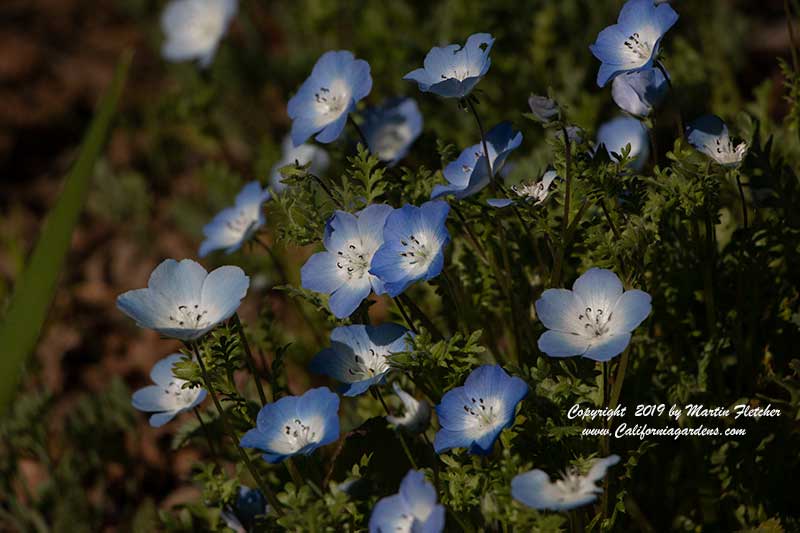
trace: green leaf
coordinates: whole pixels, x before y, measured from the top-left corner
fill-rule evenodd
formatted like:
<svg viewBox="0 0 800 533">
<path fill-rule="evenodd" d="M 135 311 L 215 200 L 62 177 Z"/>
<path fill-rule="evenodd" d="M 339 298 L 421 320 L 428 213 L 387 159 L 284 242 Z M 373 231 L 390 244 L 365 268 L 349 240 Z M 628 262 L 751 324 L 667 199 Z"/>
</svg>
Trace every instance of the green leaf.
<svg viewBox="0 0 800 533">
<path fill-rule="evenodd" d="M 21 370 L 26 358 L 34 349 L 57 285 L 58 276 L 71 242 L 72 233 L 83 207 L 95 165 L 105 141 L 125 83 L 132 57 L 132 52 L 125 52 L 119 60 L 111 87 L 104 97 L 84 139 L 77 160 L 65 180 L 63 191 L 45 223 L 38 241 L 25 269 L 19 277 L 5 317 L 0 327 L 0 344 L 3 348 L 3 355 L 0 359 L 0 413 L 4 412 L 15 393 Z"/>
</svg>

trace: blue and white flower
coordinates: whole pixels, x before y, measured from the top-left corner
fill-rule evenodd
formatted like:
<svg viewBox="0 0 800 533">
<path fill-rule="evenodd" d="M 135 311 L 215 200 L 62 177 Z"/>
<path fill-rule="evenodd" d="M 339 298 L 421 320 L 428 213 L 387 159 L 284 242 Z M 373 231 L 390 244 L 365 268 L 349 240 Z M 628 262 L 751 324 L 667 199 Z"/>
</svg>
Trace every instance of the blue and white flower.
<svg viewBox="0 0 800 533">
<path fill-rule="evenodd" d="M 152 329 L 164 336 L 187 341 L 198 339 L 234 314 L 237 310 L 249 287 L 249 278 L 238 266 L 222 266 L 209 273 L 198 263 L 189 259 L 180 260 L 166 259 L 150 275 L 147 288 L 128 291 L 117 298 L 117 307 L 142 327 Z"/>
<path fill-rule="evenodd" d="M 545 201 L 549 194 L 549 189 L 553 181 L 558 178 L 557 173 L 553 170 L 549 170 L 544 174 L 540 180 L 536 182 L 525 183 L 511 186 L 511 190 L 517 197 L 513 199 L 509 198 L 503 199 L 489 199 L 487 202 L 490 206 L 498 208 L 503 208 L 521 201 L 528 204 L 538 205 Z"/>
<path fill-rule="evenodd" d="M 323 241 L 326 251 L 314 254 L 301 269 L 301 287 L 314 291 L 331 295 L 329 302 L 330 309 L 337 318 L 345 318 L 351 315 L 372 290 L 377 294 L 385 293 L 383 281 L 370 272 L 370 265 L 374 255 L 383 242 L 384 224 L 393 209 L 388 205 L 376 204 L 367 207 L 355 215 L 342 211 L 336 211 L 332 218 L 326 224 Z"/>
<path fill-rule="evenodd" d="M 238 250 L 259 229 L 265 224 L 265 217 L 262 206 L 270 197 L 270 193 L 266 188 L 262 189 L 259 181 L 252 181 L 245 185 L 236 198 L 234 205 L 221 211 L 203 228 L 204 240 L 201 244 L 199 251 L 199 256 L 204 257 L 214 250 L 224 249 L 227 255 Z"/>
<path fill-rule="evenodd" d="M 612 96 L 616 104 L 623 110 L 637 117 L 646 117 L 659 105 L 663 102 L 669 90 L 669 83 L 663 72 L 657 67 L 643 70 L 625 73 L 615 77 L 612 83 Z"/>
<path fill-rule="evenodd" d="M 553 100 L 547 97 L 531 94 L 528 100 L 529 107 L 534 118 L 540 122 L 546 124 L 550 122 L 559 115 L 560 111 L 558 104 Z"/>
<path fill-rule="evenodd" d="M 604 362 L 623 352 L 631 340 L 631 332 L 645 320 L 651 311 L 651 296 L 640 290 L 623 291 L 623 286 L 616 274 L 607 269 L 591 268 L 576 280 L 572 289 L 547 289 L 535 304 L 537 315 L 548 330 L 539 337 L 538 346 L 541 351 L 552 357 L 582 356 L 597 361 Z"/>
<path fill-rule="evenodd" d="M 317 176 L 322 176 L 326 171 L 330 163 L 330 158 L 327 152 L 322 148 L 313 144 L 305 143 L 295 147 L 290 136 L 286 136 L 282 144 L 282 158 L 272 167 L 270 182 L 272 189 L 277 193 L 281 193 L 289 187 L 282 180 L 280 169 L 287 166 L 292 165 L 304 166 L 310 163 L 309 172 Z"/>
<path fill-rule="evenodd" d="M 425 400 L 418 400 L 403 390 L 396 381 L 393 385 L 394 392 L 400 399 L 403 405 L 402 414 L 397 416 L 389 415 L 385 417 L 388 422 L 399 428 L 412 433 L 420 433 L 426 430 L 430 422 L 431 411 L 430 406 Z"/>
<path fill-rule="evenodd" d="M 450 390 L 443 396 L 440 404 L 436 407 L 440 428 L 435 437 L 434 448 L 437 454 L 455 448 L 468 448 L 469 453 L 483 455 L 490 453 L 495 442 L 502 430 L 509 427 L 513 424 L 517 405 L 527 396 L 529 389 L 525 381 L 517 377 L 510 377 L 499 365 L 484 365 L 474 370 L 467 378 L 464 385 Z"/>
<path fill-rule="evenodd" d="M 323 350 L 314 357 L 309 368 L 314 372 L 329 375 L 342 383 L 341 393 L 345 396 L 356 396 L 366 392 L 369 386 L 383 384 L 390 369 L 390 358 L 392 354 L 408 350 L 408 330 L 402 326 L 391 323 L 376 326 L 354 325 L 338 327 L 331 332 L 331 347 Z"/>
<path fill-rule="evenodd" d="M 223 509 L 220 515 L 226 526 L 238 533 L 247 533 L 253 526 L 258 516 L 268 514 L 269 510 L 265 497 L 259 490 L 248 487 L 244 485 L 239 485 L 236 498 L 232 505 Z"/>
<path fill-rule="evenodd" d="M 451 44 L 444 47 L 433 47 L 425 57 L 424 66 L 407 74 L 403 79 L 417 82 L 420 90 L 424 92 L 430 92 L 443 97 L 465 98 L 490 68 L 491 62 L 489 55 L 495 39 L 489 33 L 478 33 L 470 36 L 463 48 L 457 44 Z"/>
<path fill-rule="evenodd" d="M 369 146 L 369 150 L 382 161 L 387 162 L 389 166 L 393 166 L 407 155 L 411 146 L 422 132 L 423 120 L 416 101 L 411 98 L 398 98 L 387 101 L 379 107 L 370 108 L 365 112 L 362 130 Z"/>
<path fill-rule="evenodd" d="M 553 482 L 545 471 L 537 469 L 515 476 L 512 480 L 511 491 L 514 499 L 533 509 L 540 510 L 564 511 L 580 507 L 595 501 L 598 495 L 602 493 L 602 488 L 595 484 L 605 476 L 607 469 L 619 462 L 620 456 L 614 455 L 605 458 L 596 460 L 586 475 L 581 475 L 574 469 L 568 470 L 561 479 Z"/>
<path fill-rule="evenodd" d="M 445 524 L 445 510 L 443 506 L 437 503 L 437 497 L 435 489 L 425 478 L 424 474 L 415 470 L 410 470 L 401 483 L 398 493 L 381 499 L 374 507 L 369 523 L 369 533 L 405 532 L 436 533 L 443 531 Z"/>
<path fill-rule="evenodd" d="M 448 164 L 445 168 L 443 174 L 448 184 L 437 184 L 432 191 L 431 199 L 437 199 L 445 195 L 452 194 L 459 200 L 479 192 L 489 184 L 491 179 L 482 143 L 478 143 L 464 150 L 455 161 Z M 491 129 L 486 136 L 487 147 L 493 174 L 497 175 L 501 170 L 511 152 L 521 145 L 523 137 L 521 132 L 514 132 L 511 122 L 504 122 Z"/>
<path fill-rule="evenodd" d="M 597 78 L 598 86 L 603 87 L 619 74 L 651 68 L 657 58 L 661 40 L 665 34 L 678 20 L 678 15 L 670 5 L 664 4 L 656 6 L 653 0 L 628 0 L 620 11 L 617 24 L 608 27 L 600 32 L 595 43 L 589 47 L 593 54 L 601 63 Z"/>
<path fill-rule="evenodd" d="M 132 397 L 132 406 L 139 411 L 155 413 L 149 419 L 150 426 L 155 428 L 163 426 L 179 414 L 193 409 L 204 401 L 208 392 L 199 387 L 183 388 L 187 381 L 177 378 L 173 373 L 173 365 L 184 357 L 179 352 L 168 356 L 156 363 L 151 370 L 150 377 L 155 384 L 137 390 Z"/>
<path fill-rule="evenodd" d="M 167 37 L 162 49 L 162 55 L 169 61 L 197 60 L 201 66 L 206 67 L 211 63 L 221 40 L 238 9 L 237 0 L 172 0 L 162 13 L 161 26 Z"/>
<path fill-rule="evenodd" d="M 445 224 L 450 208 L 445 201 L 430 201 L 419 207 L 407 205 L 393 211 L 386 219 L 383 231 L 383 242 L 372 258 L 370 273 L 380 279 L 386 292 L 393 298 L 404 292 L 407 287 L 419 280 L 429 280 L 439 275 L 444 265 L 444 250 L 451 238 Z"/>
<path fill-rule="evenodd" d="M 291 137 L 295 147 L 305 143 L 312 135 L 316 134 L 316 140 L 323 143 L 330 143 L 338 138 L 345 126 L 350 112 L 355 108 L 356 103 L 368 95 L 373 87 L 369 64 L 365 60 L 356 59 L 350 51 L 328 51 L 319 58 L 310 75 L 288 103 L 288 115 L 293 121 L 291 132 Z"/>
<path fill-rule="evenodd" d="M 614 154 L 620 155 L 625 147 L 630 145 L 629 166 L 636 171 L 641 170 L 647 162 L 650 152 L 648 133 L 644 124 L 635 118 L 625 116 L 621 116 L 603 124 L 599 128 L 597 134 L 598 150 L 602 144 L 610 157 L 615 158 Z"/>
<path fill-rule="evenodd" d="M 714 115 L 705 115 L 692 122 L 685 130 L 690 144 L 696 149 L 721 165 L 730 168 L 739 166 L 746 155 L 748 148 L 747 143 L 743 142 L 735 146 L 731 140 L 727 125 L 718 117 Z"/>
<path fill-rule="evenodd" d="M 244 448 L 254 448 L 266 452 L 262 458 L 271 463 L 278 463 L 289 457 L 300 454 L 309 455 L 318 448 L 336 441 L 339 436 L 339 420 L 338 415 L 339 397 L 327 388 L 323 387 L 309 390 L 301 396 L 287 396 L 264 406 L 258 414 L 256 428 L 249 430 L 241 439 L 240 446 Z"/>
</svg>

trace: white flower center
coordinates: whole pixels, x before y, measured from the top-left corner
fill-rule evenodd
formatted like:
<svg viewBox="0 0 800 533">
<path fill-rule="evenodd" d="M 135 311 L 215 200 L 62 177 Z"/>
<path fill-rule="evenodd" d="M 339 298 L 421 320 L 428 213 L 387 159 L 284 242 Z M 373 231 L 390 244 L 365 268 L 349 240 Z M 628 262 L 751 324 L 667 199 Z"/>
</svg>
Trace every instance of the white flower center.
<svg viewBox="0 0 800 533">
<path fill-rule="evenodd" d="M 624 45 L 628 50 L 630 55 L 644 63 L 651 58 L 653 51 L 653 44 L 647 38 L 642 36 L 639 32 L 635 32 L 624 41 Z"/>
<path fill-rule="evenodd" d="M 710 155 L 721 164 L 732 164 L 739 163 L 743 158 L 748 148 L 747 143 L 741 143 L 735 147 L 729 137 L 717 137 L 712 145 L 705 144 L 704 147 L 708 154 Z"/>
<path fill-rule="evenodd" d="M 174 323 L 183 328 L 201 329 L 209 325 L 210 321 L 206 317 L 208 310 L 200 308 L 199 304 L 192 304 L 188 305 L 177 305 L 177 313 L 169 315 L 169 320 Z"/>
<path fill-rule="evenodd" d="M 601 308 L 595 308 L 587 307 L 582 314 L 578 315 L 578 321 L 582 323 L 584 328 L 584 333 L 589 336 L 600 337 L 609 331 L 609 323 L 614 312 L 607 312 Z"/>
<path fill-rule="evenodd" d="M 347 276 L 348 281 L 355 279 L 360 280 L 366 275 L 372 258 L 372 254 L 366 252 L 363 248 L 363 244 L 359 242 L 351 242 L 344 248 L 337 252 L 337 268 Z"/>
<path fill-rule="evenodd" d="M 321 86 L 314 95 L 315 99 L 316 110 L 319 115 L 326 120 L 332 120 L 340 116 L 342 112 L 346 109 L 350 101 L 350 93 L 346 84 L 341 80 L 334 80 L 329 87 Z"/>
<path fill-rule="evenodd" d="M 238 235 L 247 235 L 251 230 L 255 224 L 256 220 L 244 210 L 240 209 L 235 218 L 226 219 L 225 225 L 228 229 Z"/>
<path fill-rule="evenodd" d="M 176 378 L 171 380 L 163 390 L 165 396 L 167 396 L 169 402 L 177 409 L 185 408 L 195 401 L 200 390 L 196 388 L 183 389 L 183 385 L 187 382 Z"/>
<path fill-rule="evenodd" d="M 312 428 L 311 424 L 307 425 L 302 422 L 299 418 L 296 418 L 284 425 L 283 436 L 293 450 L 297 451 L 317 441 L 317 433 Z"/>
<path fill-rule="evenodd" d="M 425 235 L 416 236 L 410 233 L 407 238 L 399 241 L 405 250 L 399 254 L 405 260 L 405 264 L 408 270 L 424 270 L 429 266 L 433 259 L 436 248 L 433 240 Z"/>
<path fill-rule="evenodd" d="M 369 379 L 377 375 L 385 373 L 389 368 L 387 357 L 388 353 L 379 353 L 374 348 L 370 348 L 366 353 L 360 354 L 355 354 L 353 360 L 353 364 L 348 370 L 349 375 L 353 378 L 354 382 Z"/>
<path fill-rule="evenodd" d="M 374 147 L 377 156 L 383 160 L 390 160 L 395 159 L 397 155 L 405 146 L 411 137 L 411 132 L 409 128 L 406 124 L 390 124 L 380 129 L 375 136 Z"/>
<path fill-rule="evenodd" d="M 558 502 L 564 502 L 568 496 L 574 495 L 583 491 L 583 479 L 576 469 L 570 467 L 568 470 L 562 473 L 562 478 L 558 480 L 553 484 L 559 489 Z"/>
<path fill-rule="evenodd" d="M 482 431 L 493 428 L 497 420 L 497 414 L 500 410 L 498 405 L 493 404 L 491 401 L 487 401 L 482 397 L 470 397 L 469 402 L 463 405 L 464 410 L 466 415 L 472 419 L 473 426 Z"/>
<path fill-rule="evenodd" d="M 543 181 L 532 183 L 527 183 L 511 186 L 511 190 L 521 198 L 534 200 L 537 202 L 544 200 L 547 195 L 547 189 L 544 185 Z"/>
</svg>

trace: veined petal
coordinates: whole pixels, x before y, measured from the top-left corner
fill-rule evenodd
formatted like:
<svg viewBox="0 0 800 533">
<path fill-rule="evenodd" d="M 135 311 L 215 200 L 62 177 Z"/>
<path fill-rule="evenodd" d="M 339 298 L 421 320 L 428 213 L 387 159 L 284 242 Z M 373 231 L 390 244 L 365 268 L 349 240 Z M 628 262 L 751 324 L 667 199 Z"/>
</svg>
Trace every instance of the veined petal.
<svg viewBox="0 0 800 533">
<path fill-rule="evenodd" d="M 583 326 L 578 318 L 584 313 L 584 302 L 572 291 L 565 289 L 546 289 L 535 303 L 536 315 L 547 329 L 571 333 L 582 333 Z"/>
<path fill-rule="evenodd" d="M 590 339 L 581 335 L 553 330 L 548 330 L 541 335 L 537 343 L 539 350 L 552 357 L 568 357 L 584 354 L 589 347 Z"/>
<path fill-rule="evenodd" d="M 610 270 L 597 268 L 590 268 L 573 283 L 573 290 L 582 300 L 586 307 L 593 309 L 609 309 L 614 305 L 621 295 L 623 291 L 622 284 L 617 275 Z"/>
<path fill-rule="evenodd" d="M 231 317 L 237 310 L 246 294 L 249 287 L 250 280 L 241 268 L 234 266 L 224 266 L 216 269 L 209 274 L 203 284 L 201 301 L 208 311 L 207 319 L 216 324 Z"/>
<path fill-rule="evenodd" d="M 592 359 L 596 361 L 605 362 L 616 356 L 623 352 L 629 343 L 631 338 L 631 333 L 620 333 L 618 334 L 608 334 L 595 338 L 590 346 L 583 356 Z"/>
<path fill-rule="evenodd" d="M 640 290 L 629 290 L 621 295 L 613 309 L 614 314 L 613 319 L 609 323 L 612 333 L 630 332 L 637 327 L 647 318 L 650 313 L 652 308 L 650 295 Z"/>
</svg>

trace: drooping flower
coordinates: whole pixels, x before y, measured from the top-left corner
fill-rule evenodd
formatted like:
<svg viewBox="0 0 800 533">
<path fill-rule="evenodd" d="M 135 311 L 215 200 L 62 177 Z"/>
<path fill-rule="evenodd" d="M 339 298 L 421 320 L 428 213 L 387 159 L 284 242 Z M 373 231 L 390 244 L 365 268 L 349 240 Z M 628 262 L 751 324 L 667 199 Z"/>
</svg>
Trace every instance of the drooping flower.
<svg viewBox="0 0 800 533">
<path fill-rule="evenodd" d="M 396 381 L 393 385 L 394 392 L 400 399 L 403 405 L 403 411 L 402 415 L 396 416 L 389 415 L 385 417 L 388 422 L 399 428 L 412 433 L 419 433 L 425 431 L 430 421 L 431 412 L 430 405 L 424 400 L 418 400 L 406 392 L 405 392 Z"/>
<path fill-rule="evenodd" d="M 248 487 L 241 484 L 238 488 L 236 498 L 231 506 L 224 508 L 220 515 L 226 526 L 232 529 L 237 533 L 246 533 L 251 530 L 258 516 L 268 514 L 269 510 L 265 497 L 259 490 Z"/>
<path fill-rule="evenodd" d="M 692 146 L 724 167 L 735 167 L 740 165 L 749 149 L 747 143 L 743 142 L 735 146 L 731 140 L 727 125 L 718 117 L 714 115 L 705 115 L 692 122 L 686 129 L 688 140 Z"/>
<path fill-rule="evenodd" d="M 117 298 L 117 308 L 136 321 L 140 327 L 152 329 L 165 336 L 186 341 L 198 339 L 235 313 L 249 288 L 249 278 L 238 266 L 222 266 L 209 273 L 198 263 L 189 259 L 180 260 L 166 259 L 150 275 L 147 288 L 128 291 Z"/>
<path fill-rule="evenodd" d="M 369 523 L 369 533 L 386 533 L 398 531 L 406 532 L 439 533 L 444 529 L 445 521 L 445 509 L 441 504 L 437 504 L 437 497 L 435 489 L 425 478 L 424 474 L 415 470 L 410 470 L 401 483 L 398 493 L 381 499 L 374 507 Z"/>
<path fill-rule="evenodd" d="M 431 92 L 443 97 L 463 98 L 469 94 L 480 80 L 488 71 L 491 64 L 490 53 L 494 40 L 489 33 L 478 33 L 470 36 L 463 48 L 457 44 L 451 44 L 444 47 L 433 47 L 425 57 L 424 66 L 407 74 L 403 79 L 417 82 L 420 90 L 424 92 Z"/>
<path fill-rule="evenodd" d="M 397 98 L 388 101 L 379 107 L 369 108 L 365 113 L 362 129 L 365 136 L 371 152 L 390 166 L 394 165 L 406 156 L 411 146 L 422 132 L 423 120 L 416 101 L 411 98 Z"/>
<path fill-rule="evenodd" d="M 642 117 L 648 116 L 656 107 L 662 103 L 669 90 L 669 83 L 661 70 L 657 68 L 652 68 L 643 70 L 625 73 L 614 78 L 612 85 L 612 96 L 616 104 L 623 110 L 635 116 Z"/>
<path fill-rule="evenodd" d="M 289 457 L 300 454 L 309 455 L 317 449 L 338 439 L 339 435 L 339 420 L 338 416 L 339 396 L 324 387 L 309 390 L 301 396 L 286 396 L 263 407 L 257 415 L 257 427 L 248 431 L 241 439 L 240 446 L 244 448 L 254 448 L 266 452 L 262 458 L 271 463 L 278 463 Z"/>
<path fill-rule="evenodd" d="M 593 55 L 602 62 L 597 77 L 598 86 L 603 87 L 612 79 L 622 73 L 651 68 L 657 58 L 662 37 L 678 21 L 678 15 L 670 5 L 664 4 L 656 6 L 653 0 L 628 0 L 620 11 L 617 24 L 608 27 L 600 32 L 595 43 L 589 47 Z"/>
<path fill-rule="evenodd" d="M 150 374 L 150 378 L 155 384 L 137 390 L 132 396 L 132 406 L 139 411 L 155 413 L 149 419 L 150 426 L 155 428 L 163 426 L 179 414 L 192 409 L 204 401 L 208 392 L 199 387 L 183 388 L 187 381 L 175 377 L 173 373 L 173 365 L 183 357 L 179 352 L 163 358 L 154 365 Z"/>
<path fill-rule="evenodd" d="M 516 196 L 516 198 L 497 199 L 490 199 L 486 202 L 492 207 L 501 208 L 509 206 L 519 201 L 535 205 L 541 204 L 549 196 L 549 189 L 553 181 L 558 178 L 557 173 L 553 170 L 548 170 L 539 181 L 520 184 L 512 186 L 511 190 Z"/>
<path fill-rule="evenodd" d="M 455 448 L 468 448 L 469 453 L 483 455 L 490 453 L 495 442 L 502 430 L 513 425 L 516 407 L 528 394 L 528 385 L 521 378 L 509 376 L 499 365 L 484 365 L 474 370 L 467 378 L 464 385 L 450 390 L 443 397 L 436 409 L 441 429 L 437 432 L 434 442 L 434 450 L 439 453 Z"/>
<path fill-rule="evenodd" d="M 316 134 L 316 140 L 323 143 L 330 143 L 338 138 L 345 126 L 349 114 L 358 102 L 370 93 L 372 86 L 370 67 L 366 61 L 358 59 L 349 51 L 328 51 L 319 58 L 310 75 L 288 103 L 288 115 L 293 121 L 291 132 L 291 137 L 295 147 L 305 143 L 312 135 Z"/>
<path fill-rule="evenodd" d="M 266 188 L 262 189 L 259 181 L 252 181 L 245 185 L 235 199 L 234 206 L 223 209 L 203 228 L 204 240 L 201 244 L 199 251 L 199 256 L 204 257 L 214 250 L 225 249 L 226 254 L 230 254 L 238 250 L 265 222 L 265 217 L 262 206 L 270 197 L 270 193 Z"/>
<path fill-rule="evenodd" d="M 314 254 L 301 269 L 301 283 L 304 288 L 331 295 L 329 302 L 330 309 L 337 318 L 346 318 L 356 310 L 361 302 L 369 296 L 371 288 L 377 295 L 385 292 L 383 281 L 370 272 L 370 265 L 376 251 L 383 242 L 383 230 L 385 221 L 393 210 L 389 205 L 375 204 L 367 207 L 355 215 L 338 210 L 326 225 L 323 240 L 326 251 Z"/>
<path fill-rule="evenodd" d="M 491 180 L 482 143 L 478 143 L 463 150 L 457 159 L 446 166 L 443 173 L 449 184 L 436 184 L 431 195 L 431 199 L 436 199 L 452 193 L 459 200 L 479 192 L 489 184 Z M 500 172 L 507 158 L 511 152 L 521 145 L 523 137 L 521 132 L 514 132 L 511 122 L 504 122 L 491 129 L 486 136 L 487 147 L 492 166 L 492 170 L 495 175 Z"/>
<path fill-rule="evenodd" d="M 419 280 L 429 280 L 439 275 L 444 265 L 444 250 L 451 238 L 445 224 L 449 211 L 449 205 L 442 201 L 429 201 L 419 207 L 407 205 L 393 211 L 386 219 L 383 231 L 383 243 L 374 254 L 369 272 L 381 280 L 385 290 L 392 297 L 398 296 L 410 285 Z"/>
<path fill-rule="evenodd" d="M 619 462 L 620 456 L 614 455 L 605 458 L 596 460 L 586 475 L 580 475 L 576 470 L 570 470 L 563 475 L 562 479 L 552 482 L 549 476 L 544 471 L 537 469 L 515 476 L 512 480 L 511 489 L 513 498 L 531 508 L 539 510 L 561 511 L 573 509 L 595 501 L 598 494 L 602 494 L 602 488 L 595 484 L 606 475 L 607 469 Z"/>
<path fill-rule="evenodd" d="M 354 325 L 338 327 L 331 332 L 331 347 L 320 351 L 311 362 L 310 369 L 314 372 L 329 375 L 342 383 L 341 393 L 345 396 L 356 396 L 365 392 L 369 387 L 383 383 L 390 369 L 389 357 L 393 354 L 407 350 L 408 330 L 400 325 L 388 323 L 377 326 Z"/>
<path fill-rule="evenodd" d="M 330 158 L 327 151 L 318 146 L 306 143 L 295 147 L 290 136 L 286 136 L 283 141 L 282 146 L 282 158 L 272 167 L 270 183 L 273 189 L 276 193 L 281 193 L 289 187 L 282 180 L 280 169 L 286 166 L 295 164 L 299 166 L 310 164 L 309 172 L 315 175 L 320 176 L 325 173 L 330 163 Z"/>
<path fill-rule="evenodd" d="M 162 14 L 161 25 L 166 37 L 161 54 L 169 61 L 197 60 L 201 66 L 206 67 L 212 62 L 220 41 L 237 11 L 237 0 L 172 0 L 166 7 Z"/>
<path fill-rule="evenodd" d="M 632 169 L 637 171 L 642 169 L 646 163 L 650 153 L 649 141 L 647 130 L 643 123 L 631 117 L 622 116 L 605 123 L 599 127 L 597 134 L 598 149 L 602 144 L 611 158 L 615 154 L 620 155 L 626 146 L 630 144 L 629 165 Z"/>
<path fill-rule="evenodd" d="M 528 100 L 528 103 L 532 114 L 539 122 L 548 123 L 554 118 L 558 116 L 560 111 L 557 103 L 553 100 L 547 97 L 531 94 Z"/>
<path fill-rule="evenodd" d="M 547 289 L 535 304 L 537 315 L 547 329 L 538 340 L 538 349 L 552 357 L 565 357 L 581 355 L 596 361 L 604 362 L 621 353 L 630 342 L 631 332 L 645 320 L 651 311 L 651 296 L 640 290 L 623 291 L 623 286 L 616 274 L 607 269 L 591 268 L 576 280 L 572 289 Z"/>
</svg>

